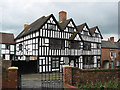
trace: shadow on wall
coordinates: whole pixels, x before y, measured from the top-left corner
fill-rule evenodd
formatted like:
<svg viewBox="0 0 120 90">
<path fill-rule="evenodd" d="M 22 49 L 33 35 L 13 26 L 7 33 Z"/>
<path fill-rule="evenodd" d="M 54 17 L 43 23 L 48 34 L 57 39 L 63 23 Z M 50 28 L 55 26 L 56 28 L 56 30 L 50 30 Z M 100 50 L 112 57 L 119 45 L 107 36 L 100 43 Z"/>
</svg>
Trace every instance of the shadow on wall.
<svg viewBox="0 0 120 90">
<path fill-rule="evenodd" d="M 33 60 L 35 61 L 12 61 L 12 66 L 14 66 L 18 67 L 21 74 L 26 74 L 33 73 L 37 73 L 37 60 Z"/>
</svg>

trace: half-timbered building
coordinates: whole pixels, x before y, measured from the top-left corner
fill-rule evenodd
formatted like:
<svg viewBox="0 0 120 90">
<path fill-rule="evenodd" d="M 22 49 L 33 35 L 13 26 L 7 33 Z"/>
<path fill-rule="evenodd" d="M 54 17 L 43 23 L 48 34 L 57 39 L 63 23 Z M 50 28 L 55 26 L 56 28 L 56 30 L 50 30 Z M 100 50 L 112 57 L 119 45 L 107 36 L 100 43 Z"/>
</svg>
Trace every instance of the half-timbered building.
<svg viewBox="0 0 120 90">
<path fill-rule="evenodd" d="M 1 33 L 0 31 L 0 40 L 1 38 L 0 43 L 0 55 L 3 59 L 4 60 L 14 60 L 15 50 L 14 46 L 15 44 L 14 39 L 14 35 L 10 33 Z"/>
<path fill-rule="evenodd" d="M 81 68 L 81 69 L 88 68 L 93 68 L 100 67 L 101 49 L 101 42 L 102 36 L 98 28 L 99 27 L 95 27 L 90 29 L 89 28 L 86 23 L 78 26 L 76 26 L 72 18 L 71 19 L 67 19 L 67 17 L 66 12 L 62 11 L 60 12 L 59 13 L 59 21 L 56 20 L 53 14 L 50 15 L 46 17 L 44 16 L 40 18 L 31 24 L 29 25 L 25 25 L 25 27 L 23 31 L 17 36 L 15 40 L 16 44 L 16 59 L 14 60 L 24 60 L 28 61 L 32 60 L 36 60 L 38 72 L 48 72 L 59 71 L 59 73 L 62 69 L 62 65 L 69 65 Z"/>
</svg>

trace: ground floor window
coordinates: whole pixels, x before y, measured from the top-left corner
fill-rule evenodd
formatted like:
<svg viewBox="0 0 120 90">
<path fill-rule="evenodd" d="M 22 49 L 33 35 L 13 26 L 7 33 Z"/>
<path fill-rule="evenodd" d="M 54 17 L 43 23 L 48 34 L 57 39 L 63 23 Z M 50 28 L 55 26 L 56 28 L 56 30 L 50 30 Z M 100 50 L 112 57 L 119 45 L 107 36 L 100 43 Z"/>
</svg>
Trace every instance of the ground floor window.
<svg viewBox="0 0 120 90">
<path fill-rule="evenodd" d="M 90 68 L 94 68 L 94 57 L 92 56 L 83 56 L 83 68 L 87 68 L 86 69 Z"/>
<path fill-rule="evenodd" d="M 5 54 L 3 54 L 3 59 L 5 59 Z"/>
<path fill-rule="evenodd" d="M 60 60 L 59 57 L 53 57 L 51 58 L 52 62 L 52 69 L 55 69 L 59 68 L 59 64 Z"/>
</svg>

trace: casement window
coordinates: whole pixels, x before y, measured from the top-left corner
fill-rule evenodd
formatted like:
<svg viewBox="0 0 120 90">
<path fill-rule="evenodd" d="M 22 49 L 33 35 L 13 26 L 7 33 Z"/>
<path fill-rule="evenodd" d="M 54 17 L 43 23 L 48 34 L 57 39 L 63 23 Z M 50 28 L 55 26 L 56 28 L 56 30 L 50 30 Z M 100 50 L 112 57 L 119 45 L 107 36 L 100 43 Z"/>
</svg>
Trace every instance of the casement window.
<svg viewBox="0 0 120 90">
<path fill-rule="evenodd" d="M 56 30 L 56 25 L 52 24 L 48 24 L 48 29 Z"/>
<path fill-rule="evenodd" d="M 50 39 L 50 49 L 64 49 L 65 47 L 65 40 L 55 39 Z"/>
<path fill-rule="evenodd" d="M 97 33 L 95 33 L 95 37 L 98 37 L 100 35 Z"/>
<path fill-rule="evenodd" d="M 93 65 L 94 63 L 94 57 L 92 56 L 84 56 L 83 59 L 83 65 Z"/>
<path fill-rule="evenodd" d="M 78 41 L 70 41 L 69 44 L 69 48 L 72 49 L 80 49 L 81 45 L 82 44 Z"/>
<path fill-rule="evenodd" d="M 22 44 L 19 44 L 19 50 L 22 50 Z"/>
<path fill-rule="evenodd" d="M 53 57 L 51 58 L 52 62 L 52 69 L 55 69 L 59 68 L 60 64 L 59 66 L 60 59 L 59 61 L 59 57 Z"/>
<path fill-rule="evenodd" d="M 5 45 L 6 49 L 9 49 L 10 47 L 11 46 L 7 44 Z"/>
<path fill-rule="evenodd" d="M 69 28 L 69 32 L 74 33 L 74 28 Z"/>
<path fill-rule="evenodd" d="M 84 42 L 83 47 L 84 45 L 83 49 L 86 50 L 91 50 L 91 43 L 89 42 Z"/>
<path fill-rule="evenodd" d="M 110 51 L 110 55 L 112 60 L 115 60 L 116 56 L 116 52 L 114 51 Z"/>
<path fill-rule="evenodd" d="M 100 49 L 101 48 L 101 44 L 97 44 L 97 49 Z"/>
</svg>

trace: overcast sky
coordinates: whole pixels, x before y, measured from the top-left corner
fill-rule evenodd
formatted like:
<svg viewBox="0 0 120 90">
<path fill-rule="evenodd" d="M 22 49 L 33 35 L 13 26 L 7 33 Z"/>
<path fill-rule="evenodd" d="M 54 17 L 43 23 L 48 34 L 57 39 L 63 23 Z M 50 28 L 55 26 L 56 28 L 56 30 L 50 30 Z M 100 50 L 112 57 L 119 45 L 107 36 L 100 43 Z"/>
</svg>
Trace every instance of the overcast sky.
<svg viewBox="0 0 120 90">
<path fill-rule="evenodd" d="M 59 11 L 63 10 L 67 12 L 67 18 L 73 18 L 74 21 L 76 25 L 79 25 L 85 22 L 87 23 L 89 27 L 91 27 L 98 26 L 104 38 L 105 39 L 106 39 L 111 36 L 114 36 L 117 41 L 118 35 L 118 0 L 108 0 L 110 1 L 106 0 L 106 2 L 101 1 L 97 0 L 91 0 L 91 2 L 88 2 L 88 0 L 84 0 L 84 2 L 80 1 L 73 2 L 69 0 L 69 3 L 68 0 L 65 2 L 53 2 L 55 1 L 50 2 L 50 0 L 45 0 L 44 2 L 36 0 L 0 0 L 0 31 L 3 32 L 13 33 L 15 34 L 15 38 L 23 29 L 24 25 L 24 23 L 28 22 L 28 24 L 30 24 L 42 16 L 46 16 L 52 14 L 56 17 L 57 21 L 59 16 L 58 15 Z"/>
</svg>

